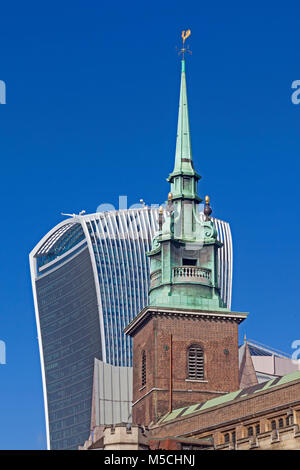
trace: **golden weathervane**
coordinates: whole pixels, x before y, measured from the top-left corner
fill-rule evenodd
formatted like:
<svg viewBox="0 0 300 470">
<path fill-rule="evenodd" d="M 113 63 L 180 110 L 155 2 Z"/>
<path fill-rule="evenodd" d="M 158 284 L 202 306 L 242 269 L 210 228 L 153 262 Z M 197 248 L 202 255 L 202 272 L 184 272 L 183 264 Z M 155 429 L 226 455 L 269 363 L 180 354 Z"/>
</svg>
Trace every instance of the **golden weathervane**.
<svg viewBox="0 0 300 470">
<path fill-rule="evenodd" d="M 190 29 L 185 31 L 183 29 L 182 34 L 183 45 L 184 47 L 185 40 L 191 35 L 191 31 Z"/>
<path fill-rule="evenodd" d="M 186 49 L 185 46 L 185 42 L 187 38 L 191 35 L 191 31 L 189 28 L 187 31 L 183 30 L 181 35 L 183 43 L 183 47 L 182 48 L 179 52 L 179 54 L 182 54 L 182 58 L 184 59 L 184 54 L 187 53 L 191 54 L 191 52 L 188 47 Z"/>
</svg>

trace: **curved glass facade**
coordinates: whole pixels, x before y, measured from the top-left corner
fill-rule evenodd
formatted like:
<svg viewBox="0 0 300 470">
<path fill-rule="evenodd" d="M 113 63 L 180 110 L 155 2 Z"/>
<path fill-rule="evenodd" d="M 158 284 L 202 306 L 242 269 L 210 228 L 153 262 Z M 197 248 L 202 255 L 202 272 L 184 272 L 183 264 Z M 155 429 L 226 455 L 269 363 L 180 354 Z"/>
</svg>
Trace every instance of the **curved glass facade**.
<svg viewBox="0 0 300 470">
<path fill-rule="evenodd" d="M 36 280 L 36 288 L 45 366 L 45 377 L 47 385 L 47 393 L 49 420 L 49 428 L 51 439 L 51 449 L 58 449 L 75 448 L 86 439 L 87 430 L 90 426 L 93 373 L 93 358 L 102 359 L 101 342 L 99 324 L 99 315 L 92 268 L 88 250 L 86 246 L 71 259 Z"/>
<path fill-rule="evenodd" d="M 30 254 L 31 272 L 41 359 L 48 443 L 50 449 L 70 449 L 82 444 L 89 437 L 91 416 L 94 362 L 95 358 L 116 367 L 130 367 L 132 363 L 131 338 L 124 335 L 123 330 L 130 322 L 148 303 L 149 277 L 150 268 L 147 253 L 151 248 L 151 241 L 157 229 L 158 209 L 143 208 L 115 211 L 79 216 L 64 221 L 49 232 Z M 219 251 L 219 267 L 221 296 L 229 308 L 231 303 L 232 273 L 232 244 L 229 223 L 214 219 L 220 240 L 224 245 Z"/>
</svg>

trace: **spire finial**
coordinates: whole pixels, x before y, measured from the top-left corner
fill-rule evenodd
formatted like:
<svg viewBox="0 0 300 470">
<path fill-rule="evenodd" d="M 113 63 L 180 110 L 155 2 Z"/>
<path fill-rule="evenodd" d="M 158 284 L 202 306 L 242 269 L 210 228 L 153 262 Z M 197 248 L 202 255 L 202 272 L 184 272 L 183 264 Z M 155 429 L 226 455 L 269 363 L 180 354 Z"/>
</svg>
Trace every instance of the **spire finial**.
<svg viewBox="0 0 300 470">
<path fill-rule="evenodd" d="M 186 49 L 185 46 L 185 42 L 187 38 L 191 35 L 191 31 L 189 28 L 187 31 L 183 30 L 181 35 L 183 43 L 183 47 L 182 48 L 179 52 L 179 55 L 182 54 L 182 59 L 184 62 L 184 54 L 187 53 L 191 54 L 191 52 L 188 47 Z"/>
<path fill-rule="evenodd" d="M 160 205 L 159 212 L 158 222 L 159 228 L 160 233 L 162 230 L 162 226 L 164 221 L 163 212 L 163 207 L 161 206 Z"/>
<path fill-rule="evenodd" d="M 210 220 L 210 216 L 212 212 L 212 210 L 210 206 L 210 198 L 207 194 L 205 197 L 205 205 L 204 209 L 205 221 L 209 221 Z"/>
<path fill-rule="evenodd" d="M 168 195 L 167 209 L 167 213 L 170 215 L 173 215 L 174 211 L 173 199 L 173 195 L 172 192 L 169 192 Z"/>
</svg>

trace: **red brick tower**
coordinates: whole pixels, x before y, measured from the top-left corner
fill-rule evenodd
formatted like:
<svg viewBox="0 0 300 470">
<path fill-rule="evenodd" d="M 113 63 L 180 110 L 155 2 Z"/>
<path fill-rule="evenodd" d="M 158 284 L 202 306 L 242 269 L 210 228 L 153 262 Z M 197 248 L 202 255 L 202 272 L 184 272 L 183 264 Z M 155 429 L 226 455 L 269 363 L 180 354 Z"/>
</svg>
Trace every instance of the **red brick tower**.
<svg viewBox="0 0 300 470">
<path fill-rule="evenodd" d="M 133 423 L 147 425 L 158 420 L 160 416 L 171 410 L 202 402 L 221 394 L 239 389 L 238 351 L 238 324 L 245 318 L 243 314 L 234 313 L 223 315 L 218 312 L 210 312 L 186 310 L 175 310 L 146 307 L 127 328 L 126 332 L 133 337 Z"/>
</svg>

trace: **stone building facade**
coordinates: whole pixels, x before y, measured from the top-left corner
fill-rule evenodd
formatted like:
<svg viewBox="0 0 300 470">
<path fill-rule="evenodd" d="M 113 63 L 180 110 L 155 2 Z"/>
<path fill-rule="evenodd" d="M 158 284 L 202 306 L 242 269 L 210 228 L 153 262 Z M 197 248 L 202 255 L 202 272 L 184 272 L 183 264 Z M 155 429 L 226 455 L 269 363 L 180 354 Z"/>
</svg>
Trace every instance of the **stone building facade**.
<svg viewBox="0 0 300 470">
<path fill-rule="evenodd" d="M 299 432 L 300 418 L 300 372 L 295 372 L 286 376 L 218 397 L 197 405 L 174 410 L 166 415 L 151 427 L 151 436 L 163 438 L 167 436 L 178 436 L 176 438 L 211 439 L 213 443 L 212 448 L 225 450 L 234 449 L 259 449 L 300 448 Z"/>
<path fill-rule="evenodd" d="M 134 449 L 139 450 L 144 449 L 155 450 L 160 449 L 169 450 L 285 450 L 300 449 L 300 372 L 294 372 L 286 376 L 227 394 L 221 395 L 207 401 L 173 410 L 167 413 L 156 422 L 152 423 L 149 428 L 139 425 L 130 426 L 124 423 L 117 426 L 96 430 L 81 449 L 129 450 Z"/>
</svg>

